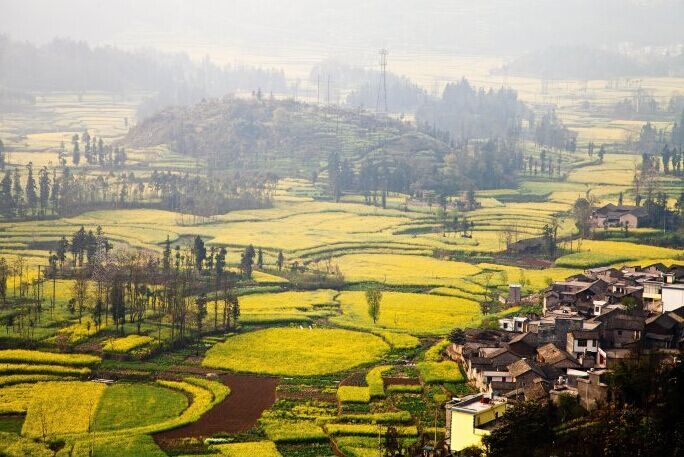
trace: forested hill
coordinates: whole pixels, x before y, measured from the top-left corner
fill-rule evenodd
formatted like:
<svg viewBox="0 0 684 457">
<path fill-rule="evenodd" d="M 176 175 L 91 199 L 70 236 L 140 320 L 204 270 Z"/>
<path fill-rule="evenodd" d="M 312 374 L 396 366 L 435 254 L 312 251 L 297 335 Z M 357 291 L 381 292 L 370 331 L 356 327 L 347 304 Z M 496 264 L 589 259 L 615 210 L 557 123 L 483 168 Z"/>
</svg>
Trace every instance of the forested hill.
<svg viewBox="0 0 684 457">
<path fill-rule="evenodd" d="M 552 79 L 608 79 L 620 77 L 684 75 L 684 56 L 655 56 L 643 57 L 639 59 L 615 52 L 579 46 L 581 47 L 549 47 L 543 50 L 521 56 L 501 68 L 497 72 L 512 75 L 529 76 Z"/>
<path fill-rule="evenodd" d="M 442 192 L 510 185 L 523 159 L 502 141 L 483 141 L 464 149 L 455 149 L 448 143 L 417 129 L 408 123 L 335 107 L 319 107 L 292 101 L 255 98 L 245 99 L 227 97 L 202 102 L 193 106 L 167 108 L 132 128 L 124 141 L 130 147 L 139 148 L 165 144 L 178 153 L 204 159 L 211 169 L 243 170 L 247 172 L 269 172 L 284 176 L 314 177 L 323 171 L 334 177 L 337 191 L 369 192 L 383 189 L 408 193 L 427 189 Z"/>
<path fill-rule="evenodd" d="M 226 97 L 202 102 L 192 106 L 168 108 L 145 120 L 132 129 L 124 141 L 135 148 L 166 144 L 178 153 L 201 158 L 219 168 L 258 169 L 277 172 L 309 173 L 322 169 L 331 153 L 337 153 L 341 160 L 347 160 L 353 166 L 358 166 L 362 161 L 379 159 L 381 152 L 388 162 L 407 161 L 425 161 L 431 164 L 439 162 L 449 149 L 447 144 L 419 132 L 407 124 L 349 110 L 329 107 L 318 107 L 289 100 L 267 100 Z"/>
<path fill-rule="evenodd" d="M 246 66 L 233 66 L 219 67 L 207 59 L 197 64 L 184 54 L 171 54 L 147 50 L 129 51 L 110 46 L 92 47 L 86 43 L 65 39 L 55 39 L 48 43 L 38 46 L 31 43 L 14 41 L 7 36 L 0 34 L 0 88 L 13 91 L 100 91 L 121 92 L 135 90 L 148 91 L 157 95 L 141 107 L 142 115 L 147 115 L 167 105 L 195 103 L 205 97 L 214 97 L 237 91 L 250 91 L 258 89 L 268 92 L 283 92 L 288 88 L 283 71 L 275 69 L 264 69 Z"/>
</svg>

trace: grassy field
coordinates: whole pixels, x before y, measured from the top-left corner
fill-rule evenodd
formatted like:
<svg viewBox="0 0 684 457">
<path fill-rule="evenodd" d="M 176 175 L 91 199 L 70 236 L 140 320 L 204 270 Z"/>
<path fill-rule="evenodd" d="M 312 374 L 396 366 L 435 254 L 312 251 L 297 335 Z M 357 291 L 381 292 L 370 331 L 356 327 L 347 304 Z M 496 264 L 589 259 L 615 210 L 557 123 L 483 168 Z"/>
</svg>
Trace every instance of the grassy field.
<svg viewBox="0 0 684 457">
<path fill-rule="evenodd" d="M 153 385 L 143 384 L 129 384 L 124 383 L 112 385 L 106 389 L 99 402 L 92 430 L 101 431 L 132 428 L 156 424 L 165 420 L 177 417 L 188 405 L 188 398 L 181 392 Z"/>
<path fill-rule="evenodd" d="M 246 372 L 266 374 L 299 376 L 327 374 L 346 370 L 379 359 L 390 348 L 381 338 L 369 334 L 337 329 L 273 328 L 248 333 L 232 337 L 210 349 L 202 362 L 204 366 Z"/>
</svg>

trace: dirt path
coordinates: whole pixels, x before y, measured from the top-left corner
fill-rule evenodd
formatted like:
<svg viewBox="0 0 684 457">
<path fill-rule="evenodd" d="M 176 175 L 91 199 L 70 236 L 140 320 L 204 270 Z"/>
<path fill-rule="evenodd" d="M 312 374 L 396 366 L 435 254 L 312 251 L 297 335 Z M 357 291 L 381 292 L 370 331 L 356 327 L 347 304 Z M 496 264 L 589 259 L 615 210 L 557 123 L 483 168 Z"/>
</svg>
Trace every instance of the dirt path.
<svg viewBox="0 0 684 457">
<path fill-rule="evenodd" d="M 206 413 L 196 422 L 180 428 L 160 433 L 155 436 L 155 440 L 159 443 L 187 437 L 208 437 L 218 432 L 236 433 L 246 431 L 255 425 L 263 411 L 271 407 L 276 399 L 276 388 L 279 382 L 278 378 L 251 375 L 227 374 L 220 376 L 221 381 L 230 387 L 231 392 L 225 400 Z"/>
</svg>

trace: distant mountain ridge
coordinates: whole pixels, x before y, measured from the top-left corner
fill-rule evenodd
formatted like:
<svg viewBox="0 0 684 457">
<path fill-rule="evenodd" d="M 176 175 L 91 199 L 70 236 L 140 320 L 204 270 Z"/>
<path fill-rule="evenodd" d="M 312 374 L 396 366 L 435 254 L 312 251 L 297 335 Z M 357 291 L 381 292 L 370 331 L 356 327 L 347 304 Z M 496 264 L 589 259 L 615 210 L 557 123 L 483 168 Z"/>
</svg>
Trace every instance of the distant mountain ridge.
<svg viewBox="0 0 684 457">
<path fill-rule="evenodd" d="M 620 77 L 657 76 L 673 76 L 684 75 L 684 55 L 674 56 L 664 56 L 634 57 L 611 51 L 581 46 L 568 47 L 564 46 L 552 46 L 536 52 L 525 54 L 500 68 L 494 73 L 521 76 L 529 76 L 550 79 L 608 79 Z"/>
</svg>

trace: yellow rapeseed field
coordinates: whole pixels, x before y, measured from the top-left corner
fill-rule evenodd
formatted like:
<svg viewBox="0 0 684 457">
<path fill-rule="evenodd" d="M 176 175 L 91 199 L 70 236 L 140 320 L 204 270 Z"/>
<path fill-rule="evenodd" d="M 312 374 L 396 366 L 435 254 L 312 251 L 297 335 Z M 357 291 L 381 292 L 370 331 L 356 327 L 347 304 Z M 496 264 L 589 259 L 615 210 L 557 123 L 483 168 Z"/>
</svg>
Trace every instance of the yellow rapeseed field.
<svg viewBox="0 0 684 457">
<path fill-rule="evenodd" d="M 335 260 L 344 275 L 346 280 L 354 282 L 363 281 L 370 281 L 385 282 L 389 284 L 414 285 L 442 285 L 446 286 L 457 285 L 460 278 L 476 274 L 481 270 L 477 267 L 469 263 L 442 260 L 421 256 L 386 254 L 349 254 Z"/>
<path fill-rule="evenodd" d="M 91 382 L 47 382 L 37 384 L 32 391 L 32 398 L 22 430 L 22 435 L 37 438 L 46 436 L 50 437 L 87 432 L 93 426 L 98 403 L 107 386 Z"/>
<path fill-rule="evenodd" d="M 237 371 L 279 375 L 290 375 L 299 376 L 334 373 L 377 360 L 389 350 L 389 346 L 379 337 L 363 333 L 339 329 L 303 328 L 274 328 L 256 331 L 236 336 L 216 345 L 208 351 L 202 365 L 210 367 Z"/>
<path fill-rule="evenodd" d="M 368 314 L 365 293 L 361 291 L 344 291 L 337 297 L 341 304 L 342 314 L 331 318 L 333 322 L 348 327 L 375 330 L 389 330 L 400 331 L 416 335 L 441 335 L 445 334 L 454 327 L 463 327 L 470 323 L 476 323 L 481 314 L 479 304 L 470 300 L 455 297 L 413 293 L 391 292 L 383 292 L 378 321 L 374 325 Z"/>
</svg>

